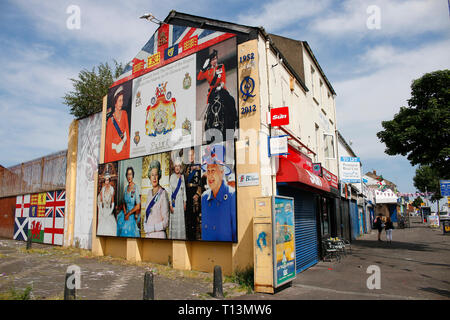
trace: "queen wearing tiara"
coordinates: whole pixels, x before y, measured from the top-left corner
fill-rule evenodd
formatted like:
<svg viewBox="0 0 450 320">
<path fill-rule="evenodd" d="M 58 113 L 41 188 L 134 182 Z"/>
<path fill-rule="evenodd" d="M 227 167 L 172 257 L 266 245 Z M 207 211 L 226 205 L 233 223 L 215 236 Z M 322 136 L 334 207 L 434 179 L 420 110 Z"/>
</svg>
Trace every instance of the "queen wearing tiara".
<svg viewBox="0 0 450 320">
<path fill-rule="evenodd" d="M 114 189 L 111 183 L 111 176 L 107 166 L 106 171 L 104 175 L 104 180 L 103 185 L 97 199 L 98 211 L 98 219 L 97 234 L 107 236 L 116 236 L 117 227 L 116 220 L 114 214 Z"/>
</svg>

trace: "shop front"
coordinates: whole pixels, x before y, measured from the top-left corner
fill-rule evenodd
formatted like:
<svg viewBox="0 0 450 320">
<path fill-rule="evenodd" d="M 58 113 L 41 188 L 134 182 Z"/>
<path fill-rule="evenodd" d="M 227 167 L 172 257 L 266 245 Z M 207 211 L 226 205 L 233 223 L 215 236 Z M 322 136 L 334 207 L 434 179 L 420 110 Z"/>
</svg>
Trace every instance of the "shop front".
<svg viewBox="0 0 450 320">
<path fill-rule="evenodd" d="M 277 173 L 277 194 L 280 195 L 294 198 L 295 241 L 296 255 L 296 272 L 299 273 L 316 264 L 320 258 L 320 245 L 323 233 L 330 235 L 330 217 L 328 200 L 323 195 L 330 193 L 330 187 L 326 180 L 321 177 L 314 174 L 312 170 L 312 163 L 311 159 L 290 145 L 288 147 L 288 155 L 279 158 L 279 169 Z"/>
</svg>

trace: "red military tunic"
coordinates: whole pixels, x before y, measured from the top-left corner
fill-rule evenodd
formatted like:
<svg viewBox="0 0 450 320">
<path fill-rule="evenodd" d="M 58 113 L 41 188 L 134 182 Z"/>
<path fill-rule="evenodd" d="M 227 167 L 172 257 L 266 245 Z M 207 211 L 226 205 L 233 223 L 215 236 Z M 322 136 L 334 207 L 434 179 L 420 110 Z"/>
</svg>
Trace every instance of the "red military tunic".
<svg viewBox="0 0 450 320">
<path fill-rule="evenodd" d="M 116 153 L 118 152 L 112 148 L 112 143 L 117 145 L 122 141 L 112 121 L 113 117 L 110 117 L 107 122 L 106 129 L 105 157 L 105 162 L 109 162 L 116 161 L 129 158 L 130 145 L 129 144 L 130 138 L 127 112 L 125 110 L 121 110 L 121 114 L 120 119 L 116 118 L 115 119 L 119 127 L 123 134 L 127 133 L 126 134 L 127 138 L 120 153 Z"/>
</svg>

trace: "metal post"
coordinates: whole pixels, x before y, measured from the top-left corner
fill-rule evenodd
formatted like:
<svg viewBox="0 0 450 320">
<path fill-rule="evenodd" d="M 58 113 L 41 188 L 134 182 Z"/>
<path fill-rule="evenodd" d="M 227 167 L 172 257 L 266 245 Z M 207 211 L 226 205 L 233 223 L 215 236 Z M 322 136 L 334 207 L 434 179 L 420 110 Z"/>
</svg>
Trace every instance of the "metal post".
<svg viewBox="0 0 450 320">
<path fill-rule="evenodd" d="M 143 300 L 154 300 L 154 276 L 152 272 L 146 272 L 144 276 L 144 283 Z"/>
<path fill-rule="evenodd" d="M 64 300 L 75 300 L 76 298 L 76 288 L 75 284 L 69 283 L 69 277 L 71 281 L 71 279 L 75 279 L 75 271 L 70 272 L 72 273 L 66 273 L 65 279 L 64 294 Z"/>
<path fill-rule="evenodd" d="M 28 250 L 31 249 L 32 245 L 32 241 L 31 236 L 28 236 L 27 239 L 26 249 Z"/>
<path fill-rule="evenodd" d="M 213 297 L 219 298 L 223 298 L 222 276 L 221 266 L 215 266 L 214 269 L 214 273 L 213 292 Z"/>
</svg>

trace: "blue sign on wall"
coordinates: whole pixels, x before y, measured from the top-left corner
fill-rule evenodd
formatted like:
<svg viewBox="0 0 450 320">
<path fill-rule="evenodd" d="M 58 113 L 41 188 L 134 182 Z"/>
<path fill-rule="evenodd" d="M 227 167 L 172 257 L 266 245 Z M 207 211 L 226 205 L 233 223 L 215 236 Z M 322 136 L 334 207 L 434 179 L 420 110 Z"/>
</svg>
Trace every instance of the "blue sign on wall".
<svg viewBox="0 0 450 320">
<path fill-rule="evenodd" d="M 450 180 L 440 180 L 440 184 L 441 196 L 450 196 Z"/>
</svg>

